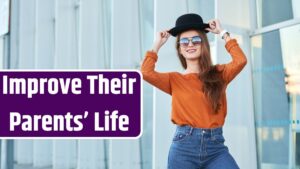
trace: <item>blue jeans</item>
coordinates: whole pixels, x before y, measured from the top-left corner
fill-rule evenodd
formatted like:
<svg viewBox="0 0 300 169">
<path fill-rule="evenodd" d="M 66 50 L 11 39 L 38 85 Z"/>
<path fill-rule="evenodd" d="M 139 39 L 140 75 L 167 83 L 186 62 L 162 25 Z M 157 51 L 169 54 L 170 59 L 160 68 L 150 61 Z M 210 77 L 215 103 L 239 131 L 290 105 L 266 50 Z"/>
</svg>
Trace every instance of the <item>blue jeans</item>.
<svg viewBox="0 0 300 169">
<path fill-rule="evenodd" d="M 218 128 L 210 129 L 194 128 L 188 125 L 182 126 L 177 126 L 172 142 L 169 152 L 168 159 L 168 169 L 239 169 L 237 164 L 229 152 L 227 146 L 223 145 L 225 140 L 222 134 L 222 127 Z"/>
</svg>

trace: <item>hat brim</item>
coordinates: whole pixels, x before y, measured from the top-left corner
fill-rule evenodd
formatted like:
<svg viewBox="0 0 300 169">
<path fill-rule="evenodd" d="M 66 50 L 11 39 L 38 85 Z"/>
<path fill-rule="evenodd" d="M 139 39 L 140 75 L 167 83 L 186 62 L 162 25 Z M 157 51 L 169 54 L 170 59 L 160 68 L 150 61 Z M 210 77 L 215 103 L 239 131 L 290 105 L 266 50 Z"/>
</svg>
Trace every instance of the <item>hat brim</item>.
<svg viewBox="0 0 300 169">
<path fill-rule="evenodd" d="M 189 24 L 178 26 L 173 28 L 168 31 L 171 35 L 175 37 L 176 36 L 180 33 L 184 32 L 185 31 L 193 29 L 197 30 L 201 30 L 205 32 L 206 33 L 210 32 L 207 30 L 205 30 L 205 28 L 209 28 L 209 24 L 205 24 L 205 23 L 203 24 Z"/>
</svg>

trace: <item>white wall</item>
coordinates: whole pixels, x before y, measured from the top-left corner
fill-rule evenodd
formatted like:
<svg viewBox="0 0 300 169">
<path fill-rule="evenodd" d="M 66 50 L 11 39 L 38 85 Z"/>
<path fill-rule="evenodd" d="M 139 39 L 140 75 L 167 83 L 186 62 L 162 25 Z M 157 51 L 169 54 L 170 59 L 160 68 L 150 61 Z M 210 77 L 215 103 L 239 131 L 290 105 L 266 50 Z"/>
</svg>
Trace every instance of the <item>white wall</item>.
<svg viewBox="0 0 300 169">
<path fill-rule="evenodd" d="M 103 35 L 107 33 L 103 29 L 103 14 L 95 12 L 103 7 L 101 1 L 96 0 L 90 1 L 85 1 L 81 4 L 77 4 L 78 1 L 72 0 L 60 1 L 46 0 L 44 1 L 32 0 L 25 1 L 13 1 L 11 37 L 11 60 L 10 64 L 11 68 L 36 69 L 48 69 L 59 68 L 63 69 L 70 68 L 75 69 L 80 67 L 85 68 L 105 68 L 104 56 L 105 54 L 104 46 L 99 43 L 104 41 Z M 15 161 L 19 164 L 29 164 L 35 167 L 43 167 L 52 166 L 56 169 L 62 168 L 65 169 L 77 167 L 77 149 L 84 154 L 84 149 L 90 148 L 96 150 L 97 154 L 90 158 L 86 161 L 80 156 L 84 160 L 78 165 L 82 164 L 86 167 L 93 168 L 97 158 L 103 156 L 103 147 L 97 150 L 98 144 L 85 144 L 76 140 L 16 140 L 15 145 Z M 91 26 L 96 21 L 100 22 L 95 27 Z M 99 158 L 101 159 L 100 163 L 104 164 L 104 158 Z M 103 144 L 103 141 L 98 141 L 99 145 Z M 81 20 L 86 22 L 79 23 Z"/>
<path fill-rule="evenodd" d="M 216 7 L 217 17 L 220 21 L 223 27 L 229 31 L 232 35 L 232 37 L 237 39 L 240 46 L 246 55 L 248 60 L 248 63 L 241 73 L 230 83 L 227 89 L 227 97 L 228 111 L 225 125 L 224 126 L 224 134 L 227 141 L 226 142 L 232 154 L 241 168 L 249 169 L 253 169 L 257 168 L 256 146 L 255 133 L 254 118 L 252 78 L 251 67 L 251 61 L 249 32 L 251 23 L 250 14 L 250 0 L 243 1 L 235 0 L 225 0 L 223 1 L 217 1 Z M 218 38 L 217 47 L 217 51 L 218 63 L 228 63 L 232 58 L 226 50 L 224 41 Z"/>
<path fill-rule="evenodd" d="M 256 157 L 255 131 L 254 120 L 253 100 L 252 91 L 251 60 L 249 52 L 250 41 L 247 36 L 247 32 L 239 32 L 235 31 L 228 26 L 227 25 L 228 30 L 231 30 L 232 36 L 233 38 L 237 38 L 240 46 L 246 55 L 248 60 L 248 63 L 241 73 L 230 83 L 226 90 L 227 94 L 227 115 L 224 127 L 224 136 L 226 140 L 225 144 L 229 147 L 229 150 L 237 162 L 240 168 L 249 169 L 253 169 L 257 168 Z M 218 63 L 227 63 L 230 61 L 231 57 L 225 48 L 225 44 L 223 40 L 218 40 L 218 50 L 217 54 L 218 58 Z M 234 33 L 240 35 L 240 37 L 235 37 Z M 242 39 L 243 43 L 242 42 L 238 39 Z"/>
<path fill-rule="evenodd" d="M 155 89 L 154 94 L 154 115 L 153 119 L 154 150 L 153 169 L 163 169 L 167 168 L 168 151 L 172 142 L 172 137 L 175 131 L 175 125 L 171 121 L 171 96 L 164 93 L 158 89 Z M 177 17 L 187 12 L 187 6 L 186 1 L 178 0 L 165 0 L 163 1 L 155 0 L 155 10 L 154 28 L 155 32 L 164 30 L 172 28 L 175 24 Z M 180 63 L 177 57 L 175 47 L 175 38 L 171 36 L 166 43 L 160 50 L 158 54 L 158 60 L 156 64 L 156 70 L 162 72 L 181 71 L 180 67 Z"/>
<path fill-rule="evenodd" d="M 111 69 L 120 69 L 135 68 L 140 63 L 140 59 L 141 47 L 140 40 L 139 19 L 138 0 L 127 1 L 119 0 L 112 0 L 112 21 L 111 55 Z M 115 169 L 119 168 L 130 169 L 140 169 L 141 167 L 140 160 L 141 162 L 140 145 L 140 140 L 111 140 L 110 144 L 110 168 Z"/>
</svg>

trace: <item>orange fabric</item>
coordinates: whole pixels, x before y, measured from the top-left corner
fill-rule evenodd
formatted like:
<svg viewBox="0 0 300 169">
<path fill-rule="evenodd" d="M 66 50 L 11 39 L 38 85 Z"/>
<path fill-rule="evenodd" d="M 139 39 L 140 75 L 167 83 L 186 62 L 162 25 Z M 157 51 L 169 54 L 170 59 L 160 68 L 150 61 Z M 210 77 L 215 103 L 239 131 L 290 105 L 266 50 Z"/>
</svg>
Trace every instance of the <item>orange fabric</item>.
<svg viewBox="0 0 300 169">
<path fill-rule="evenodd" d="M 174 124 L 181 125 L 187 124 L 194 127 L 203 128 L 213 128 L 223 126 L 227 112 L 226 92 L 221 99 L 222 104 L 221 108 L 217 114 L 212 114 L 212 108 L 210 104 L 202 91 L 201 92 L 202 83 L 198 77 L 198 73 L 192 73 L 184 75 L 178 72 L 168 72 L 164 73 L 155 71 L 155 64 L 157 61 L 158 57 L 155 52 L 147 51 L 141 67 L 141 71 L 143 75 L 143 79 L 151 84 L 156 87 L 172 96 L 172 105 L 171 120 Z M 234 77 L 243 69 L 247 62 L 246 56 L 245 55 L 237 43 L 236 39 L 230 39 L 225 45 L 226 50 L 230 53 L 232 60 L 230 63 L 224 64 L 218 64 L 217 67 L 219 71 L 222 71 L 222 76 L 225 81 L 227 86 Z"/>
</svg>

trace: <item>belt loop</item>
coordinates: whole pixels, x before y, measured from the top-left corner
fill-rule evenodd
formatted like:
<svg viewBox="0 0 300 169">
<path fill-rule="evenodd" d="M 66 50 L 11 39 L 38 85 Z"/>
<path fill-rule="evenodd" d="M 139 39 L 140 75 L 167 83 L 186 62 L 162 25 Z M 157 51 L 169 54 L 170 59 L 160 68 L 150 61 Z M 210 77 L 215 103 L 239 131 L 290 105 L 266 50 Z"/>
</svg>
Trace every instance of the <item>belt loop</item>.
<svg viewBox="0 0 300 169">
<path fill-rule="evenodd" d="M 190 128 L 189 135 L 191 135 L 193 130 L 193 129 L 192 125 Z"/>
<path fill-rule="evenodd" d="M 211 135 L 210 135 L 212 138 L 213 134 L 213 129 L 211 129 Z"/>
</svg>

